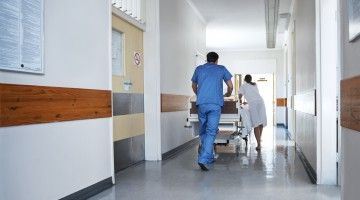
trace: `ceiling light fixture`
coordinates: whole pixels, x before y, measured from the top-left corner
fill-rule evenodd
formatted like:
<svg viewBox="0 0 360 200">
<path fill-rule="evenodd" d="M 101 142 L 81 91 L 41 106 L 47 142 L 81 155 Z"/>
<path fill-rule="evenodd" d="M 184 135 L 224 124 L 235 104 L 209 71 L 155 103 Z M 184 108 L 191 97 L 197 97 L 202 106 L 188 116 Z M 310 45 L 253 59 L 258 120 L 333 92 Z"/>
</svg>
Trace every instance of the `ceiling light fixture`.
<svg viewBox="0 0 360 200">
<path fill-rule="evenodd" d="M 279 13 L 278 29 L 278 33 L 283 33 L 288 30 L 289 25 L 290 21 L 291 15 L 290 13 L 281 13 L 280 15 Z"/>
</svg>

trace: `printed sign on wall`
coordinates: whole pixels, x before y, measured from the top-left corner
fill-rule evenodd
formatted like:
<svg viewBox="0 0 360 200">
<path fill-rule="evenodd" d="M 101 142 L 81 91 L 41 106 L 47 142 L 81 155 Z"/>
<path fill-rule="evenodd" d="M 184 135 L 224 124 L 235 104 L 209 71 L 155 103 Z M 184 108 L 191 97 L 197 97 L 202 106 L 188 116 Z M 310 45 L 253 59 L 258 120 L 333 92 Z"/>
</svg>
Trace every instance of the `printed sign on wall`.
<svg viewBox="0 0 360 200">
<path fill-rule="evenodd" d="M 43 0 L 21 0 L 17 1 L 11 0 L 0 0 L 0 69 L 13 71 L 17 71 L 35 73 L 44 73 L 43 64 Z"/>
</svg>

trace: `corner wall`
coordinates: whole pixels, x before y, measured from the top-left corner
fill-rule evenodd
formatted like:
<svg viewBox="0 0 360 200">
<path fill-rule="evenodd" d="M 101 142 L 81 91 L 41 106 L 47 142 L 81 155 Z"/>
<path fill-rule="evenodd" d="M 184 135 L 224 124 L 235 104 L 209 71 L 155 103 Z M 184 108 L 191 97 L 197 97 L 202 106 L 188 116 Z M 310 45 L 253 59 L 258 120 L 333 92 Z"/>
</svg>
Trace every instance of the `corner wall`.
<svg viewBox="0 0 360 200">
<path fill-rule="evenodd" d="M 337 98 L 339 95 L 339 44 L 339 35 L 338 31 L 340 18 L 333 16 L 338 16 L 338 0 L 316 0 L 317 24 L 317 73 L 316 82 L 318 90 L 317 91 L 317 133 L 317 180 L 318 184 L 336 185 L 338 181 L 337 174 L 337 158 L 338 146 L 337 142 L 338 124 Z"/>
<path fill-rule="evenodd" d="M 352 130 L 345 128 L 341 128 L 341 160 L 342 190 L 342 199 L 350 200 L 354 200 L 359 199 L 360 193 L 359 189 L 360 179 L 360 174 L 358 170 L 360 167 L 359 152 L 360 136 L 360 132 Z M 342 40 L 341 38 L 342 60 L 342 79 L 346 79 L 351 77 L 360 75 L 359 59 L 360 49 L 360 43 L 359 39 L 349 44 L 348 27 L 349 29 L 348 18 L 347 1 L 340 1 L 341 13 L 341 24 L 342 22 L 341 30 Z"/>
<path fill-rule="evenodd" d="M 0 128 L 0 199 L 17 199 L 36 200 L 59 199 L 113 176 L 112 151 L 112 118 L 99 119 L 85 120 Z M 45 38 L 44 44 L 45 56 L 45 75 L 38 75 L 0 71 L 0 83 L 23 84 L 49 86 L 111 90 L 110 57 L 110 32 L 111 28 L 110 19 L 111 12 L 110 7 L 110 1 L 89 1 L 85 2 L 78 0 L 64 0 L 60 1 L 44 0 L 45 14 L 44 28 Z"/>
<path fill-rule="evenodd" d="M 199 52 L 205 55 L 206 47 L 206 25 L 200 19 L 200 18 L 187 1 L 181 0 L 160 0 L 160 39 L 161 71 L 161 93 L 173 96 L 174 98 L 178 95 L 192 96 L 191 83 L 192 74 L 195 69 L 196 59 L 195 55 Z M 188 109 L 182 111 L 168 112 L 161 112 L 161 152 L 165 153 L 193 139 L 192 130 L 184 128 L 188 113 Z"/>
<path fill-rule="evenodd" d="M 145 126 L 146 131 L 145 134 L 145 159 L 149 161 L 156 161 L 161 160 L 161 104 L 160 79 L 161 75 L 160 64 L 160 46 L 159 7 L 159 0 L 146 0 L 146 32 L 144 32 L 144 75 L 144 81 L 146 84 L 144 86 L 144 104 Z"/>
</svg>

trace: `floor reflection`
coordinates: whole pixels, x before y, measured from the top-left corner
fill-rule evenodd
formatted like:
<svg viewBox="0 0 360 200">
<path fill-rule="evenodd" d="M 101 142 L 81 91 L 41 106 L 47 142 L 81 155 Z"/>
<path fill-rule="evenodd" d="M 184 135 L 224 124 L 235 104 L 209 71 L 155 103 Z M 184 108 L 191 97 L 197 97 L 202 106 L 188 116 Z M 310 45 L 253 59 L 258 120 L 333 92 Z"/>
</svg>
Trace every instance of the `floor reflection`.
<svg viewBox="0 0 360 200">
<path fill-rule="evenodd" d="M 147 162 L 141 165 L 130 168 L 117 174 L 116 178 L 117 184 L 112 188 L 92 198 L 99 200 L 132 199 L 138 200 L 145 199 L 185 199 L 189 200 L 196 199 L 222 199 L 226 198 L 243 199 L 316 199 L 327 200 L 340 199 L 339 192 L 339 188 L 335 187 L 317 186 L 311 183 L 300 161 L 295 153 L 294 142 L 289 139 L 284 129 L 268 127 L 264 131 L 262 141 L 263 147 L 260 152 L 255 151 L 256 143 L 255 137 L 251 136 L 248 148 L 242 143 L 237 154 L 220 154 L 211 171 L 207 172 L 203 172 L 199 170 L 196 161 L 197 151 L 195 147 L 183 153 L 172 159 L 161 162 Z"/>
</svg>

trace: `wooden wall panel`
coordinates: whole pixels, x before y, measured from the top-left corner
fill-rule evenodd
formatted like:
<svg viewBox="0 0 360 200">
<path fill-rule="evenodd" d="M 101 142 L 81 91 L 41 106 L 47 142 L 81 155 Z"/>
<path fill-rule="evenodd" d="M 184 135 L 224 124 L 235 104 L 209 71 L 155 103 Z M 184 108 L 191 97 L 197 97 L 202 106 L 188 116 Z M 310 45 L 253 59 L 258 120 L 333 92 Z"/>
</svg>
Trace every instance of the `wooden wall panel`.
<svg viewBox="0 0 360 200">
<path fill-rule="evenodd" d="M 359 76 L 341 81 L 341 126 L 348 128 L 353 130 L 360 131 L 360 76 Z"/>
<path fill-rule="evenodd" d="M 277 101 L 277 107 L 287 107 L 287 98 L 278 98 Z"/>
<path fill-rule="evenodd" d="M 111 100 L 111 91 L 84 89 L 66 88 L 22 85 L 0 84 L 0 127 L 33 124 L 75 120 L 99 118 L 112 117 Z"/>
<path fill-rule="evenodd" d="M 190 96 L 182 95 L 163 94 L 161 94 L 161 112 L 170 112 L 183 111 L 187 111 L 189 108 L 189 102 Z"/>
<path fill-rule="evenodd" d="M 280 98 L 276 99 L 276 106 L 279 107 L 287 107 L 287 98 Z"/>
</svg>

